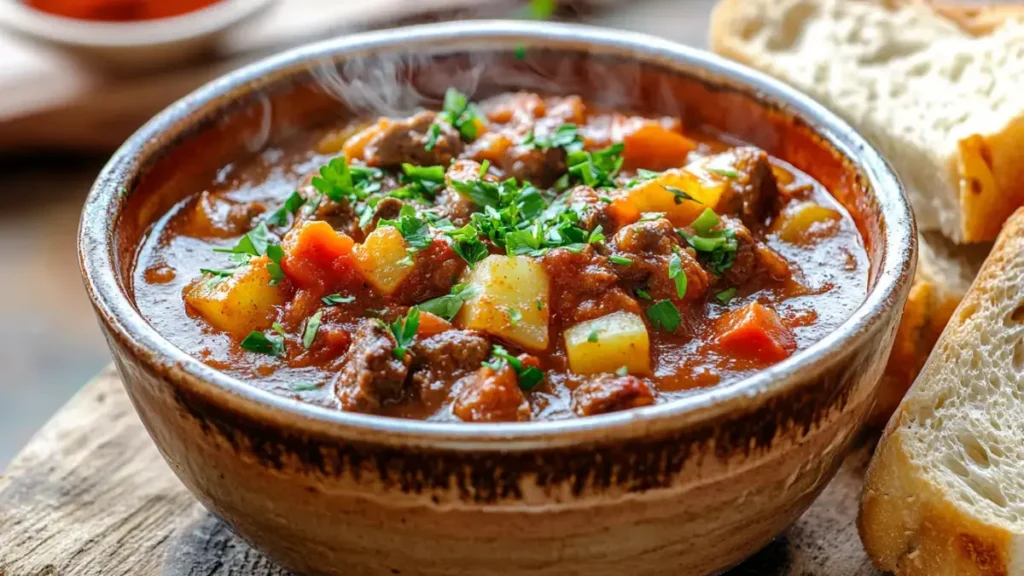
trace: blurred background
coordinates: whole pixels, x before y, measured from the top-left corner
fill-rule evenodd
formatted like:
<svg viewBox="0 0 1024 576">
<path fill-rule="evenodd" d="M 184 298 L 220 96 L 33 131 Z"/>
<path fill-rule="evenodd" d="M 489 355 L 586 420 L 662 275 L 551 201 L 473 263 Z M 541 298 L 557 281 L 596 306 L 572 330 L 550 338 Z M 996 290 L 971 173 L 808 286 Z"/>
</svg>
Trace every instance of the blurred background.
<svg viewBox="0 0 1024 576">
<path fill-rule="evenodd" d="M 706 46 L 707 19 L 715 0 L 373 0 L 0 0 L 0 202 L 0 341 L 0 470 L 59 407 L 110 361 L 80 279 L 75 242 L 80 207 L 96 174 L 116 147 L 150 116 L 207 80 L 254 59 L 302 43 L 364 30 L 440 20 L 505 17 L 576 21 L 647 32 L 699 47 Z"/>
</svg>

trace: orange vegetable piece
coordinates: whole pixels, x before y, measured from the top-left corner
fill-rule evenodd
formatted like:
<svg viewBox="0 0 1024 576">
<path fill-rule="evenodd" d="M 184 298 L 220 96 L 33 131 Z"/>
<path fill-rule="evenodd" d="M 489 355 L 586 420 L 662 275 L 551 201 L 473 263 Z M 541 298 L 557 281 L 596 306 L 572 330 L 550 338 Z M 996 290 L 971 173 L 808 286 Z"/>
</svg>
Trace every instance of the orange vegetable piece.
<svg viewBox="0 0 1024 576">
<path fill-rule="evenodd" d="M 320 291 L 326 286 L 332 286 L 346 282 L 354 276 L 351 258 L 354 243 L 353 239 L 343 233 L 337 232 L 327 223 L 322 221 L 309 221 L 288 233 L 281 244 L 285 255 L 280 263 L 284 272 L 299 288 L 316 289 Z"/>
<path fill-rule="evenodd" d="M 622 197 L 614 199 L 612 203 L 608 206 L 608 213 L 615 219 L 617 224 L 621 227 L 635 222 L 639 220 L 641 216 L 641 211 L 627 198 Z"/>
<path fill-rule="evenodd" d="M 753 302 L 739 309 L 728 312 L 716 321 L 715 328 L 716 335 L 713 341 L 721 351 L 731 356 L 750 360 L 763 364 L 778 362 L 790 356 L 796 349 L 796 341 L 794 336 L 775 311 L 757 302 Z"/>
<path fill-rule="evenodd" d="M 634 170 L 639 168 L 660 171 L 685 165 L 689 153 L 696 148 L 696 144 L 678 131 L 677 123 L 667 126 L 660 121 L 636 117 L 617 119 L 613 132 L 619 134 L 624 146 L 623 154 L 625 170 Z"/>
<path fill-rule="evenodd" d="M 376 123 L 372 124 L 361 131 L 353 135 L 346 140 L 342 149 L 344 154 L 347 159 L 363 159 L 365 154 L 365 148 L 367 144 L 390 127 L 392 121 L 386 118 L 380 118 Z"/>
<path fill-rule="evenodd" d="M 438 316 L 426 311 L 420 310 L 419 323 L 417 331 L 417 335 L 424 338 L 432 336 L 452 329 L 452 324 Z"/>
</svg>

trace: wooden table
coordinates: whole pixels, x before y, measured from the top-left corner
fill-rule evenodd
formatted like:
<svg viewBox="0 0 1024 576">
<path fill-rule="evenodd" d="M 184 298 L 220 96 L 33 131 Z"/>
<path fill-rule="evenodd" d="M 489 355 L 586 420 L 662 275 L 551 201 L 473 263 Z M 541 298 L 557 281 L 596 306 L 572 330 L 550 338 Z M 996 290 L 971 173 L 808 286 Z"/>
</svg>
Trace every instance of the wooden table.
<svg viewBox="0 0 1024 576">
<path fill-rule="evenodd" d="M 14 461 L 0 483 L 0 576 L 76 576 L 80 575 L 183 576 L 283 576 L 287 574 L 238 537 L 194 500 L 165 464 L 139 421 L 112 367 L 92 381 L 40 431 Z M 862 478 L 875 436 L 865 435 L 826 491 L 794 526 L 747 562 L 729 572 L 727 576 L 878 576 L 866 557 L 856 533 L 855 518 Z"/>
</svg>

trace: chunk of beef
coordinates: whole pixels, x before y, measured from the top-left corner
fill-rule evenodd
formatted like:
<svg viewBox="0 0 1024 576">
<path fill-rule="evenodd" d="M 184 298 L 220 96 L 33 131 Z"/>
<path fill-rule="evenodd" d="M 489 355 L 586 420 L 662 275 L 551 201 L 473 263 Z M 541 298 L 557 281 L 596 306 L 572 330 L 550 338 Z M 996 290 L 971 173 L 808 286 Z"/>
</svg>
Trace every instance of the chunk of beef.
<svg viewBox="0 0 1024 576">
<path fill-rule="evenodd" d="M 374 212 L 370 222 L 362 228 L 363 235 L 367 235 L 376 229 L 380 220 L 396 220 L 399 216 L 401 210 L 404 205 L 402 201 L 396 198 L 386 197 L 380 200 L 374 208 Z"/>
<path fill-rule="evenodd" d="M 742 285 L 756 277 L 760 277 L 779 281 L 787 279 L 792 275 L 789 265 L 783 257 L 770 248 L 755 240 L 747 227 L 737 219 L 729 216 L 721 216 L 720 221 L 720 228 L 732 231 L 737 243 L 735 259 L 730 267 L 724 271 L 722 278 L 728 284 L 734 286 Z"/>
<path fill-rule="evenodd" d="M 414 270 L 405 278 L 394 295 L 400 302 L 411 305 L 447 294 L 465 269 L 467 264 L 452 248 L 448 238 L 436 232 L 431 246 L 415 254 Z"/>
<path fill-rule="evenodd" d="M 384 118 L 367 130 L 375 130 L 376 134 L 368 140 L 364 148 L 364 159 L 369 166 L 392 167 L 407 163 L 421 166 L 446 165 L 463 151 L 463 143 L 457 130 L 446 122 L 438 121 L 436 113 L 431 111 L 424 111 L 405 119 L 397 120 Z M 436 124 L 437 135 L 431 150 L 425 149 L 430 139 L 431 126 Z"/>
<path fill-rule="evenodd" d="M 416 341 L 410 349 L 412 360 L 409 380 L 413 390 L 417 393 L 421 401 L 433 409 L 441 405 L 448 396 L 451 388 L 456 381 L 480 369 L 482 363 L 489 357 L 492 345 L 486 338 L 475 332 L 459 330 L 448 330 L 433 336 Z"/>
<path fill-rule="evenodd" d="M 667 219 L 641 221 L 624 227 L 614 236 L 612 241 L 617 255 L 632 260 L 630 265 L 616 265 L 616 271 L 620 277 L 644 289 L 656 300 L 669 299 L 679 304 L 685 301 L 692 301 L 703 297 L 711 282 L 711 278 L 696 259 L 693 251 L 688 246 L 684 247 L 683 241 Z M 682 299 L 678 295 L 675 279 L 670 276 L 670 266 L 674 254 L 679 257 L 682 272 L 687 276 L 686 290 Z"/>
<path fill-rule="evenodd" d="M 298 188 L 298 192 L 304 200 L 304 204 L 297 213 L 295 227 L 299 226 L 301 222 L 321 220 L 327 222 L 331 227 L 352 237 L 358 241 L 362 239 L 363 235 L 358 225 L 359 217 L 353 205 L 347 201 L 341 202 L 336 202 L 328 198 L 316 190 L 311 183 L 312 175 L 306 179 L 304 184 Z"/>
<path fill-rule="evenodd" d="M 749 227 L 755 227 L 763 223 L 770 214 L 776 210 L 780 201 L 778 186 L 767 155 L 764 151 L 754 147 L 738 147 L 722 154 L 732 156 L 731 161 L 736 173 L 734 178 L 730 179 L 726 188 L 716 207 L 717 213 L 737 216 Z"/>
<path fill-rule="evenodd" d="M 517 375 L 511 367 L 505 366 L 499 372 L 487 367 L 482 367 L 473 374 L 462 379 L 452 409 L 455 416 L 464 421 L 473 422 L 504 422 L 525 421 L 530 419 L 530 406 L 518 383 Z"/>
<path fill-rule="evenodd" d="M 181 233 L 190 236 L 200 238 L 226 238 L 243 234 L 247 232 L 253 228 L 253 220 L 258 216 L 266 211 L 266 206 L 259 202 L 235 202 L 214 193 L 203 191 L 194 202 L 192 210 L 186 219 L 185 226 Z"/>
<path fill-rule="evenodd" d="M 600 375 L 583 383 L 574 390 L 572 396 L 572 406 L 575 413 L 579 416 L 586 416 L 609 413 L 653 404 L 655 399 L 651 386 L 646 380 L 630 375 L 623 376 L 605 375 Z"/>
<path fill-rule="evenodd" d="M 508 148 L 498 165 L 508 176 L 516 178 L 520 183 L 529 182 L 540 188 L 550 188 L 566 171 L 566 151 L 561 148 L 552 148 L 544 149 L 517 144 Z"/>
<path fill-rule="evenodd" d="M 471 215 L 476 209 L 475 204 L 468 198 L 457 192 L 452 186 L 453 181 L 465 182 L 480 179 L 481 164 L 471 160 L 456 160 L 448 169 L 445 176 L 447 185 L 437 196 L 436 201 L 437 211 L 441 216 L 449 218 L 455 226 L 463 226 L 469 222 Z"/>
<path fill-rule="evenodd" d="M 577 253 L 564 249 L 552 250 L 543 256 L 542 262 L 551 282 L 551 312 L 560 322 L 569 325 L 595 318 L 619 309 L 625 309 L 635 311 L 639 309 L 637 303 L 617 286 L 618 278 L 608 260 L 589 245 Z"/>
<path fill-rule="evenodd" d="M 342 367 L 336 380 L 335 392 L 344 410 L 371 414 L 379 412 L 383 403 L 397 400 L 402 397 L 410 359 L 407 353 L 402 360 L 395 356 L 396 342 L 393 336 L 386 327 L 373 320 L 366 319 L 360 323 L 352 338 L 352 345 L 345 354 Z"/>
<path fill-rule="evenodd" d="M 610 234 L 615 230 L 617 222 L 609 210 L 609 204 L 601 200 L 599 194 L 592 188 L 585 186 L 577 186 L 568 192 L 567 199 L 569 203 L 581 216 L 579 226 L 589 231 L 600 225 L 606 234 Z"/>
</svg>

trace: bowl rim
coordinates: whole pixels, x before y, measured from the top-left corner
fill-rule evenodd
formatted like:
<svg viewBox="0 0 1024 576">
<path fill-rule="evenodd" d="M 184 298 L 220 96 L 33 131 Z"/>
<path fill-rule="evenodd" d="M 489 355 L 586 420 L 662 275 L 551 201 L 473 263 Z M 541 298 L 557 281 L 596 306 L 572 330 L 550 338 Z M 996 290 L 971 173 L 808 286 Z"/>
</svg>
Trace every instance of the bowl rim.
<svg viewBox="0 0 1024 576">
<path fill-rule="evenodd" d="M 125 49 L 154 47 L 207 37 L 239 24 L 271 5 L 276 0 L 221 0 L 203 8 L 171 17 L 143 21 L 115 22 L 83 20 L 52 14 L 27 5 L 19 0 L 0 0 L 0 23 L 14 31 L 41 41 L 82 48 L 105 49 Z"/>
<path fill-rule="evenodd" d="M 279 422 L 300 420 L 308 430 L 400 445 L 467 450 L 486 448 L 508 451 L 555 447 L 587 441 L 632 437 L 667 428 L 675 429 L 759 403 L 828 370 L 837 361 L 860 350 L 866 339 L 876 337 L 895 307 L 903 305 L 916 262 L 916 224 L 903 187 L 886 160 L 844 121 L 800 92 L 768 76 L 712 54 L 649 35 L 581 25 L 494 20 L 428 24 L 360 34 L 305 45 L 249 65 L 209 83 L 165 109 L 128 138 L 102 170 L 84 203 L 80 224 L 78 249 L 85 285 L 100 320 L 109 333 L 152 369 L 247 411 Z M 562 420 L 514 423 L 431 422 L 361 414 L 325 408 L 267 391 L 211 368 L 170 343 L 142 317 L 117 279 L 114 231 L 126 187 L 146 160 L 148 143 L 194 111 L 229 93 L 236 94 L 264 86 L 325 59 L 335 62 L 387 50 L 408 51 L 432 48 L 452 53 L 478 46 L 482 40 L 488 49 L 523 46 L 585 49 L 635 57 L 644 62 L 708 75 L 711 80 L 740 86 L 801 119 L 863 174 L 879 207 L 882 248 L 876 283 L 859 306 L 838 328 L 786 360 L 743 379 L 703 389 L 666 403 L 609 414 Z"/>
</svg>

